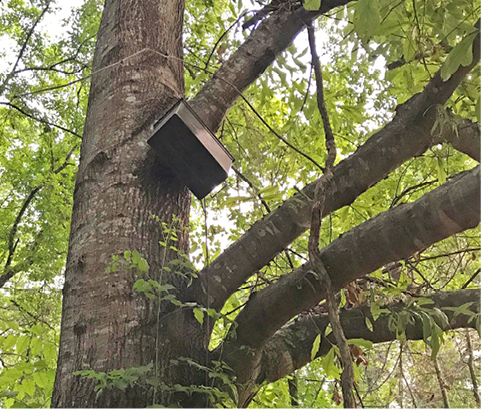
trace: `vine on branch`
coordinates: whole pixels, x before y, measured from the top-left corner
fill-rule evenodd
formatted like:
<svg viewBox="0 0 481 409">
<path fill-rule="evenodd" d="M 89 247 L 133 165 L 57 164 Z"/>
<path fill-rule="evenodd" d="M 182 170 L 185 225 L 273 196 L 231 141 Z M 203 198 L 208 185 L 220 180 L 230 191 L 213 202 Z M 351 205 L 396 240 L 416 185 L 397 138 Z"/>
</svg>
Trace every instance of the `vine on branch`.
<svg viewBox="0 0 481 409">
<path fill-rule="evenodd" d="M 321 216 L 324 204 L 324 198 L 329 187 L 333 174 L 332 170 L 336 156 L 336 148 L 335 141 L 330 124 L 329 117 L 325 102 L 323 88 L 322 74 L 319 57 L 316 50 L 314 28 L 311 23 L 308 27 L 309 42 L 312 58 L 312 63 L 316 77 L 317 99 L 318 108 L 322 118 L 325 134 L 327 154 L 326 162 L 323 176 L 316 185 L 311 220 L 311 227 L 309 239 L 309 257 L 311 264 L 318 276 L 321 283 L 325 289 L 329 318 L 334 336 L 341 355 L 341 361 L 344 369 L 341 375 L 341 384 L 344 403 L 344 407 L 351 408 L 356 407 L 356 403 L 353 392 L 354 386 L 354 370 L 349 348 L 340 321 L 338 307 L 335 296 L 329 276 L 319 255 L 319 239 L 321 224 Z"/>
</svg>

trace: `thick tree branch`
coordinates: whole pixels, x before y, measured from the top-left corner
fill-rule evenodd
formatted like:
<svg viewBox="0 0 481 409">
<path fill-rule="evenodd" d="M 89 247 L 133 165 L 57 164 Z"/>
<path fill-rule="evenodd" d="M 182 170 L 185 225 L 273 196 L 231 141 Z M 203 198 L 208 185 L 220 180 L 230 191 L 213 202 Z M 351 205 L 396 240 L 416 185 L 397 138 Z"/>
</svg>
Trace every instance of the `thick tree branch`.
<svg viewBox="0 0 481 409">
<path fill-rule="evenodd" d="M 225 114 L 233 105 L 239 97 L 228 84 L 233 84 L 241 92 L 245 91 L 273 62 L 277 56 L 289 46 L 295 38 L 306 26 L 313 19 L 319 15 L 340 6 L 347 4 L 350 0 L 324 0 L 320 10 L 315 12 L 310 12 L 302 8 L 297 10 L 275 13 L 261 23 L 238 49 L 215 73 L 191 102 L 191 104 L 195 111 L 202 113 L 202 117 L 207 126 L 213 131 L 217 130 Z"/>
<path fill-rule="evenodd" d="M 436 119 L 436 111 L 433 106 L 444 104 L 464 77 L 479 62 L 479 35 L 473 43 L 473 63 L 467 67 L 460 67 L 447 82 L 442 82 L 439 71 L 421 93 L 415 95 L 396 109 L 396 116 L 392 121 L 374 135 L 352 155 L 333 168 L 332 194 L 325 196 L 322 217 L 346 205 L 350 204 L 361 194 L 387 176 L 395 169 L 407 160 L 424 152 L 433 142 L 431 131 Z M 213 262 L 200 273 L 202 286 L 209 289 L 211 308 L 220 309 L 229 296 L 237 290 L 245 280 L 265 265 L 296 238 L 310 227 L 311 208 L 317 181 L 308 185 L 299 193 L 288 199 L 274 211 L 254 224 L 248 231 Z M 199 93 L 196 108 L 208 111 L 208 95 L 216 96 L 216 89 L 222 81 L 217 80 Z M 271 17 L 260 25 L 259 30 L 272 19 L 280 19 L 282 15 Z M 233 65 L 239 69 L 245 66 L 239 62 Z M 209 112 L 208 116 L 214 118 L 217 113 Z M 213 119 L 210 123 L 210 127 L 218 121 Z M 220 106 L 228 108 L 230 102 Z M 251 50 L 249 55 L 255 55 Z"/>
<path fill-rule="evenodd" d="M 327 314 L 316 314 L 311 313 L 301 315 L 294 321 L 287 324 L 277 332 L 266 345 L 263 351 L 260 368 L 256 383 L 273 382 L 308 364 L 311 360 L 310 354 L 314 340 L 319 333 L 324 334 L 329 322 Z M 383 314 L 374 322 L 369 306 L 361 306 L 347 310 L 343 310 L 340 316 L 341 322 L 347 339 L 362 338 L 375 343 L 388 342 L 396 339 L 396 334 L 389 329 L 389 315 Z M 434 304 L 425 307 L 432 308 L 457 307 L 469 302 L 473 303 L 469 309 L 474 313 L 479 313 L 480 307 L 480 290 L 461 290 L 459 291 L 438 293 L 429 297 L 433 300 Z M 462 314 L 455 317 L 453 311 L 444 310 L 449 319 L 450 327 L 443 326 L 442 330 L 447 330 L 468 327 L 475 328 L 476 320 L 469 321 L 470 317 Z M 423 326 L 421 321 L 416 319 L 414 325 L 409 325 L 406 330 L 407 340 L 418 340 L 423 339 Z M 331 333 L 327 338 L 323 336 L 317 357 L 327 354 L 335 341 Z M 407 303 L 397 302 L 386 307 L 392 311 L 400 311 Z M 370 318 L 373 325 L 372 331 L 366 326 L 366 317 Z"/>
<path fill-rule="evenodd" d="M 440 142 L 447 141 L 457 150 L 469 156 L 480 163 L 480 142 L 481 128 L 480 124 L 472 122 L 468 119 L 462 118 L 451 114 L 449 115 L 453 122 L 452 126 L 445 126 L 444 129 L 439 138 Z"/>
<path fill-rule="evenodd" d="M 434 243 L 464 230 L 476 227 L 480 221 L 479 206 L 479 174 L 480 170 L 479 166 L 470 171 L 464 172 L 438 188 L 426 194 L 414 203 L 402 205 L 376 216 L 346 233 L 321 250 L 320 257 L 330 277 L 335 291 L 345 287 L 348 283 L 369 273 L 391 262 L 405 259 L 411 255 L 430 246 Z M 324 298 L 324 290 L 315 274 L 311 274 L 311 266 L 307 262 L 304 266 L 283 277 L 252 297 L 236 319 L 237 339 L 231 343 L 234 349 L 244 345 L 257 350 L 283 325 L 297 314 L 314 306 Z"/>
</svg>

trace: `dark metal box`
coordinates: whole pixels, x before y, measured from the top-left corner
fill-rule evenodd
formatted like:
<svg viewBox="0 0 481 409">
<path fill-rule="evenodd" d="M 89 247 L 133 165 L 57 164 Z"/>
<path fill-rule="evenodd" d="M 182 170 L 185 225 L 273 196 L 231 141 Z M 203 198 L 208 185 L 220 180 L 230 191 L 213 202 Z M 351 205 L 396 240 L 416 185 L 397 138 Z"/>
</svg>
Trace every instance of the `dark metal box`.
<svg viewBox="0 0 481 409">
<path fill-rule="evenodd" d="M 200 200 L 212 191 L 214 187 L 226 179 L 234 158 L 225 148 L 205 125 L 184 99 L 180 99 L 158 122 L 154 124 L 152 137 L 148 140 L 148 144 L 159 154 L 162 160 L 193 193 Z"/>
</svg>

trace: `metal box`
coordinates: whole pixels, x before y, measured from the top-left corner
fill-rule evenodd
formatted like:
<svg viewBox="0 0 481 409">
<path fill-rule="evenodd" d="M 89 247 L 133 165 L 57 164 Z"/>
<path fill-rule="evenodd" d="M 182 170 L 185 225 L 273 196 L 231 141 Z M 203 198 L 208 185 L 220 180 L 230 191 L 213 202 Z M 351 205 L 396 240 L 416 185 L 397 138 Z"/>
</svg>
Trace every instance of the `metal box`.
<svg viewBox="0 0 481 409">
<path fill-rule="evenodd" d="M 154 124 L 152 137 L 148 140 L 148 144 L 159 154 L 162 160 L 193 193 L 198 199 L 202 199 L 213 190 L 213 188 L 226 179 L 234 158 L 225 148 L 205 125 L 184 99 L 180 99 L 159 121 Z"/>
</svg>

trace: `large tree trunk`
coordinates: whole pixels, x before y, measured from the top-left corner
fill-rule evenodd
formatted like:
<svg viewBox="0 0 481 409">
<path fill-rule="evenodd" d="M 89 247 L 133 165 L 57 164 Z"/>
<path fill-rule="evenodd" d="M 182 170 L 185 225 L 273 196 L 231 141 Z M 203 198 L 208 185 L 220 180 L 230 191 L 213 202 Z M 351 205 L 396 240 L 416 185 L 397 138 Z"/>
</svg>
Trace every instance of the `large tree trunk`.
<svg viewBox="0 0 481 409">
<path fill-rule="evenodd" d="M 82 376 L 74 376 L 75 371 L 86 369 L 101 371 L 142 366 L 157 362 L 169 363 L 170 359 L 184 355 L 200 360 L 205 355 L 200 325 L 193 318 L 192 310 L 166 315 L 174 310 L 171 303 L 163 303 L 161 310 L 143 294 L 131 290 L 136 279 L 132 270 L 106 274 L 105 270 L 113 255 L 123 254 L 125 250 L 137 249 L 150 265 L 149 275 L 158 279 L 163 256 L 159 241 L 163 240 L 161 223 L 153 219 L 153 214 L 170 224 L 172 214 L 180 218 L 180 227 L 187 226 L 190 206 L 190 193 L 159 161 L 146 143 L 150 125 L 164 113 L 184 92 L 182 54 L 182 24 L 184 0 L 146 0 L 140 1 L 106 0 L 94 58 L 92 82 L 75 192 L 69 249 L 66 268 L 59 359 L 51 407 L 144 407 L 152 404 L 152 394 L 139 387 L 122 392 L 115 388 L 99 393 L 94 392 L 95 382 Z M 194 381 L 180 368 L 173 367 L 158 373 L 163 382 L 188 384 Z M 182 277 L 164 273 L 163 283 L 169 282 L 179 289 L 179 299 L 186 284 Z M 188 232 L 178 230 L 177 247 L 185 253 L 188 249 Z M 179 397 L 165 394 L 157 399 L 158 403 L 171 404 Z M 155 339 L 159 317 L 168 316 L 160 322 L 157 360 Z M 167 253 L 167 261 L 179 256 L 175 251 Z M 152 50 L 168 55 L 168 60 Z"/>
</svg>

